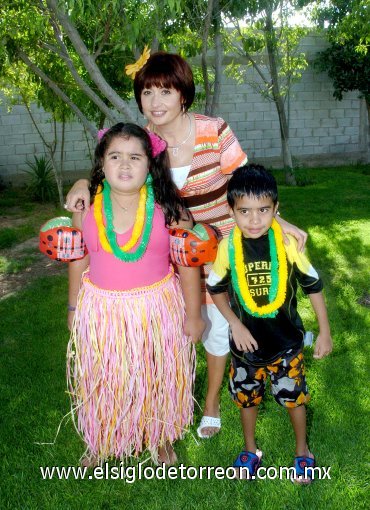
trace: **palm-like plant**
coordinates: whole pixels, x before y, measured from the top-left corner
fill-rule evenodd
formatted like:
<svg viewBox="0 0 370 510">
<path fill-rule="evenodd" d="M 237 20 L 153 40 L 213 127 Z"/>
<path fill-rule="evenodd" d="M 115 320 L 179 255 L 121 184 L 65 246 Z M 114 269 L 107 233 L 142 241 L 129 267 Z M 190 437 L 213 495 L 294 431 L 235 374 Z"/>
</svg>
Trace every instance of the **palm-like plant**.
<svg viewBox="0 0 370 510">
<path fill-rule="evenodd" d="M 31 169 L 24 172 L 30 175 L 30 181 L 28 185 L 28 189 L 34 199 L 41 202 L 45 202 L 54 200 L 56 196 L 56 189 L 54 177 L 51 162 L 45 156 L 37 157 L 35 154 L 34 158 L 34 162 L 27 162 L 27 164 Z"/>
</svg>

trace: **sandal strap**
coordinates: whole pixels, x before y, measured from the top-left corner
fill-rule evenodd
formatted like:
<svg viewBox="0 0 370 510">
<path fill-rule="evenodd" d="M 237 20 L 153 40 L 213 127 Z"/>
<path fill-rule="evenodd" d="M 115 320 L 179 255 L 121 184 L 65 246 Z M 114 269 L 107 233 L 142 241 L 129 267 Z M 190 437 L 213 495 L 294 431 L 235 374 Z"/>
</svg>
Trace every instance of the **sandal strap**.
<svg viewBox="0 0 370 510">
<path fill-rule="evenodd" d="M 242 467 L 247 468 L 250 476 L 254 476 L 260 464 L 261 458 L 253 452 L 247 451 L 242 451 L 238 456 L 233 465 L 233 467 Z"/>
<path fill-rule="evenodd" d="M 217 428 L 221 428 L 221 421 L 220 417 L 203 416 L 200 423 L 200 428 L 213 427 Z"/>
<path fill-rule="evenodd" d="M 300 457 L 295 457 L 294 464 L 295 471 L 297 476 L 301 476 L 305 475 L 309 476 L 310 474 L 309 472 L 305 473 L 305 468 L 311 468 L 315 467 L 315 459 L 310 457 L 304 456 L 298 456 Z"/>
</svg>

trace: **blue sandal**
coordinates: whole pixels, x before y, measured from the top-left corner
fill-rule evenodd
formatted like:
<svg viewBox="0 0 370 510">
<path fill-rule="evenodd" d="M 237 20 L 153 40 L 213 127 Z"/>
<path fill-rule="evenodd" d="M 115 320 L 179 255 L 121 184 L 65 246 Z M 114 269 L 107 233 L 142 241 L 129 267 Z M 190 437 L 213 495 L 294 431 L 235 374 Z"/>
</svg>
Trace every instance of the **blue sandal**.
<svg viewBox="0 0 370 510">
<path fill-rule="evenodd" d="M 233 465 L 234 468 L 244 468 L 244 472 L 240 470 L 234 470 L 239 474 L 238 478 L 254 479 L 258 468 L 260 466 L 262 457 L 262 452 L 259 450 L 257 450 L 256 454 L 249 451 L 242 451 L 238 456 Z M 246 476 L 239 476 L 243 474 Z"/>
<path fill-rule="evenodd" d="M 295 477 L 292 478 L 293 483 L 304 484 L 309 485 L 312 481 L 312 473 L 311 468 L 315 468 L 315 458 L 311 453 L 312 457 L 304 456 L 295 457 L 294 461 Z"/>
</svg>

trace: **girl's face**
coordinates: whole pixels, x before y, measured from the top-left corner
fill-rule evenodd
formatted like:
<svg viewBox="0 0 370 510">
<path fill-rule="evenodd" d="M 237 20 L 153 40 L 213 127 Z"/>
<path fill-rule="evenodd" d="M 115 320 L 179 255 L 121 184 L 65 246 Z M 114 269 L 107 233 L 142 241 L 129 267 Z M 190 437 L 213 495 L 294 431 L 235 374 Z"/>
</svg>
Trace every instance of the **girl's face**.
<svg viewBox="0 0 370 510">
<path fill-rule="evenodd" d="M 141 100 L 143 112 L 148 121 L 157 126 L 163 126 L 169 124 L 181 115 L 181 108 L 182 100 L 181 93 L 175 89 L 171 88 L 152 87 L 150 88 L 144 88 L 141 94 Z"/>
<path fill-rule="evenodd" d="M 113 191 L 123 194 L 129 194 L 139 191 L 145 182 L 149 169 L 149 161 L 140 139 L 133 137 L 125 138 L 121 136 L 116 136 L 111 142 L 106 151 L 103 161 L 103 169 L 105 176 Z"/>
</svg>

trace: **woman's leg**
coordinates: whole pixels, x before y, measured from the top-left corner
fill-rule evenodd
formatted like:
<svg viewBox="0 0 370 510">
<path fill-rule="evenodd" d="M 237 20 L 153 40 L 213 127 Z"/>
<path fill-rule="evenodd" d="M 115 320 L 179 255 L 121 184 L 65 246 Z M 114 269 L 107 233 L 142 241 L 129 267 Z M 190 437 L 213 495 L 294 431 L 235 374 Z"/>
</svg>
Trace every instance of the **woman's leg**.
<svg viewBox="0 0 370 510">
<path fill-rule="evenodd" d="M 208 384 L 203 413 L 204 416 L 218 418 L 220 414 L 219 394 L 224 376 L 229 349 L 228 324 L 215 305 L 204 305 L 202 308 L 202 315 L 206 323 L 206 330 L 203 336 L 203 342 L 206 352 L 207 366 Z M 219 432 L 220 428 L 213 426 L 206 426 L 201 428 L 201 435 L 211 437 Z"/>
<path fill-rule="evenodd" d="M 219 395 L 224 375 L 228 354 L 221 356 L 216 356 L 207 352 L 206 355 L 207 359 L 208 381 L 207 393 L 205 401 L 204 411 L 203 412 L 204 416 L 219 417 L 220 413 Z M 219 427 L 204 427 L 202 430 L 202 435 L 211 436 L 220 431 Z"/>
</svg>

